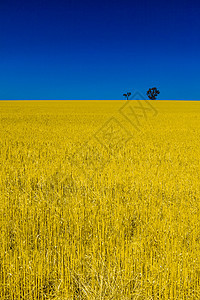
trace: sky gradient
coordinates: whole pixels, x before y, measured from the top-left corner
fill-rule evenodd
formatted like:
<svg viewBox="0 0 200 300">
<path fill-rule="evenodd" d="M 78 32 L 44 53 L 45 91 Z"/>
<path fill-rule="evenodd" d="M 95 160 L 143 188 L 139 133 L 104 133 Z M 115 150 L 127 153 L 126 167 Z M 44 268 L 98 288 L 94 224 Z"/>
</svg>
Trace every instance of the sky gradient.
<svg viewBox="0 0 200 300">
<path fill-rule="evenodd" d="M 170 0 L 166 1 L 140 1 L 98 0 L 94 1 L 66 0 L 38 0 L 32 1 L 8 0 L 0 2 L 0 100 L 58 99 L 75 100 L 115 100 L 123 99 L 123 93 L 130 91 L 133 95 L 136 90 L 146 97 L 146 91 L 150 88 L 156 86 L 160 91 L 159 100 L 200 100 L 200 2 L 187 0 L 177 1 Z"/>
</svg>

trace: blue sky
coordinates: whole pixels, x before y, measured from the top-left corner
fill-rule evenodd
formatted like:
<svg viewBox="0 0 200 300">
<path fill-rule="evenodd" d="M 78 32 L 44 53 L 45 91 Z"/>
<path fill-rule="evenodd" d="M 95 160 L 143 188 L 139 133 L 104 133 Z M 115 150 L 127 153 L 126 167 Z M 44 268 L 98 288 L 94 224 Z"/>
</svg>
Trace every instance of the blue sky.
<svg viewBox="0 0 200 300">
<path fill-rule="evenodd" d="M 196 1 L 183 0 L 141 1 L 98 0 L 94 1 L 66 0 L 37 0 L 33 1 L 7 0 L 0 2 L 0 99 L 10 100 L 53 99 L 73 99 L 86 100 L 123 99 L 122 93 L 138 91 L 144 95 L 149 88 L 156 86 L 161 91 L 157 99 L 182 100 L 200 100 L 200 3 Z"/>
</svg>

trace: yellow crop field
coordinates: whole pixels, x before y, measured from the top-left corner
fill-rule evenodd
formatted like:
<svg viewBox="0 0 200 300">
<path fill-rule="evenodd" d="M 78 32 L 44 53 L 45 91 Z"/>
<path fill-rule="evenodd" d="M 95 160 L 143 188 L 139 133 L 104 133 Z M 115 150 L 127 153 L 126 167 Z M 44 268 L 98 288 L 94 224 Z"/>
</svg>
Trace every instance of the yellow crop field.
<svg viewBox="0 0 200 300">
<path fill-rule="evenodd" d="M 200 101 L 154 101 L 124 100 L 122 101 L 0 101 L 0 300 L 22 300 L 51 299 L 60 300 L 77 299 L 100 300 L 135 299 L 139 300 L 164 299 L 200 299 L 200 147 Z"/>
</svg>

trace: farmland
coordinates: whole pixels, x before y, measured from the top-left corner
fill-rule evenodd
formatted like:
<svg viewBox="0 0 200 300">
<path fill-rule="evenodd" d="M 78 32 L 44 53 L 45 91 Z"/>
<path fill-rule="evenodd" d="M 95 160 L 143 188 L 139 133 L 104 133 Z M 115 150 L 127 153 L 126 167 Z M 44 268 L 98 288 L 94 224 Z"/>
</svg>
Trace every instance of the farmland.
<svg viewBox="0 0 200 300">
<path fill-rule="evenodd" d="M 80 299 L 97 300 L 122 299 L 200 299 L 200 151 L 199 145 L 200 131 L 200 103 L 196 101 L 130 101 L 0 101 L 0 290 L 0 300 L 20 300 L 53 299 L 57 300 Z"/>
</svg>

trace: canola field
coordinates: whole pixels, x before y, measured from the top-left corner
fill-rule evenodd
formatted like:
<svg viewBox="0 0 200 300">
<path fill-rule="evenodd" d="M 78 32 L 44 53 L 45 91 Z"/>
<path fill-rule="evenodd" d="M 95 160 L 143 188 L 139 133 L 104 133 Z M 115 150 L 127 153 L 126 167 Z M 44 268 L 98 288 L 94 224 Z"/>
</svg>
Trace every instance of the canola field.
<svg viewBox="0 0 200 300">
<path fill-rule="evenodd" d="M 139 300 L 164 299 L 200 299 L 200 148 L 200 102 L 190 101 L 123 101 L 0 101 L 0 300 L 28 300 L 45 299 L 64 300 L 73 299 L 102 300 L 135 299 Z"/>
</svg>

